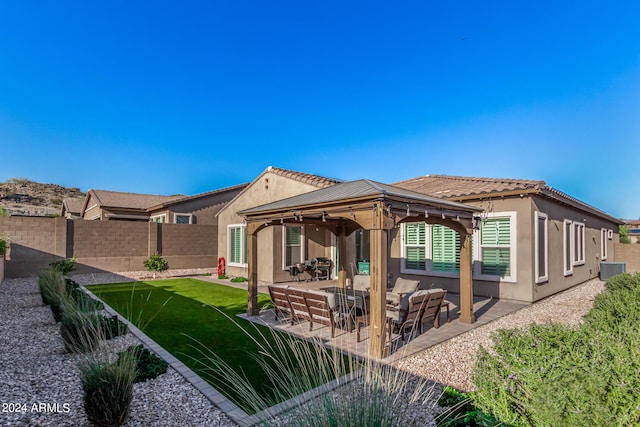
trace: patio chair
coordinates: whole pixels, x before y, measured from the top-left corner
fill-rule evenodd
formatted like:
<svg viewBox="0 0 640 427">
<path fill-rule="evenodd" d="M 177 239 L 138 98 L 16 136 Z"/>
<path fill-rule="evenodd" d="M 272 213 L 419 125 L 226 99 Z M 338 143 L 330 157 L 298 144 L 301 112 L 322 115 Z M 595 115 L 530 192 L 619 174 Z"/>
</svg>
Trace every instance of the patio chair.
<svg viewBox="0 0 640 427">
<path fill-rule="evenodd" d="M 279 313 L 281 313 L 284 315 L 291 316 L 291 308 L 289 302 L 287 298 L 287 290 L 290 287 L 286 285 L 283 286 L 279 285 L 269 285 L 268 288 L 269 292 L 274 308 L 275 319 L 277 322 Z"/>
<path fill-rule="evenodd" d="M 370 276 L 368 275 L 354 275 L 353 280 L 352 288 L 353 290 L 362 291 L 369 291 L 370 289 Z"/>
<path fill-rule="evenodd" d="M 313 324 L 316 323 L 331 327 L 331 337 L 334 338 L 336 325 L 342 321 L 347 320 L 350 332 L 352 323 L 350 317 L 350 311 L 346 303 L 342 304 L 336 304 L 337 299 L 341 297 L 329 292 L 311 291 L 307 291 L 303 294 L 309 317 L 310 326 L 309 331 L 313 330 Z"/>
<path fill-rule="evenodd" d="M 440 289 L 431 289 L 427 291 L 430 295 L 430 298 L 424 306 L 419 322 L 420 328 L 420 333 L 423 333 L 423 322 L 425 321 L 432 320 L 435 328 L 439 328 L 439 318 L 442 305 L 446 296 L 447 291 Z"/>
<path fill-rule="evenodd" d="M 392 290 L 388 292 L 386 297 L 387 303 L 396 306 L 400 305 L 403 298 L 406 294 L 413 293 L 417 291 L 420 284 L 419 280 L 412 280 L 406 279 L 399 277 L 396 281 Z"/>
<path fill-rule="evenodd" d="M 287 288 L 286 291 L 287 300 L 288 300 L 291 312 L 291 324 L 293 325 L 296 321 L 305 320 L 312 321 L 306 305 L 305 300 L 305 291 L 299 289 L 293 288 Z"/>
<path fill-rule="evenodd" d="M 391 319 L 394 330 L 397 328 L 399 334 L 402 341 L 405 341 L 405 333 L 409 327 L 409 340 L 413 335 L 418 325 L 419 327 L 424 307 L 429 306 L 428 302 L 431 296 L 430 291 L 422 290 L 413 293 L 404 295 L 402 300 L 398 307 L 394 306 L 388 306 L 387 311 L 387 318 Z"/>
</svg>

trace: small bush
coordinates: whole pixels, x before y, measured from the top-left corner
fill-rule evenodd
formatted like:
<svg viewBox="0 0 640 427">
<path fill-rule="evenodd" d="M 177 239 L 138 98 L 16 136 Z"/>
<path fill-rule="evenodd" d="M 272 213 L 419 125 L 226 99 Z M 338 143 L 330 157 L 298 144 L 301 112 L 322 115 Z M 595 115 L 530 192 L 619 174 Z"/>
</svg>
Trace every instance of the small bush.
<svg viewBox="0 0 640 427">
<path fill-rule="evenodd" d="M 141 382 L 158 377 L 160 375 L 166 373 L 168 366 L 167 362 L 152 353 L 142 345 L 130 346 L 123 352 L 119 353 L 119 358 L 122 357 L 126 354 L 135 356 L 137 369 L 135 382 Z"/>
<path fill-rule="evenodd" d="M 102 320 L 102 331 L 104 339 L 108 340 L 125 334 L 129 331 L 128 326 L 123 322 L 119 320 L 118 316 L 104 317 L 103 315 Z"/>
<path fill-rule="evenodd" d="M 154 272 L 153 275 L 154 279 L 156 276 L 156 272 L 160 272 L 168 270 L 169 268 L 168 262 L 164 259 L 162 257 L 159 253 L 156 252 L 149 258 L 143 261 L 143 264 L 146 269 Z"/>
<path fill-rule="evenodd" d="M 2 257 L 5 255 L 6 251 L 7 244 L 5 239 L 1 238 L 0 239 L 0 257 Z M 0 216 L 2 216 L 1 214 Z"/>
<path fill-rule="evenodd" d="M 88 418 L 91 422 L 99 426 L 120 426 L 128 419 L 133 393 L 133 386 L 136 374 L 135 357 L 131 354 L 127 354 L 112 364 L 94 361 L 88 361 L 81 366 L 84 407 Z"/>
<path fill-rule="evenodd" d="M 64 279 L 60 272 L 52 269 L 47 269 L 40 272 L 38 282 L 42 300 L 44 305 L 49 305 L 56 322 L 60 321 L 62 313 L 62 303 L 67 297 Z"/>
<path fill-rule="evenodd" d="M 72 271 L 76 270 L 76 261 L 75 257 L 68 259 L 63 259 L 56 261 L 51 262 L 49 265 L 55 270 L 61 272 L 65 276 L 69 274 Z"/>
<path fill-rule="evenodd" d="M 235 277 L 230 280 L 230 281 L 236 283 L 246 282 L 249 279 L 242 277 Z"/>
<path fill-rule="evenodd" d="M 223 273 L 223 274 L 218 275 L 218 279 L 226 279 L 229 277 L 225 276 L 227 275 Z"/>
</svg>

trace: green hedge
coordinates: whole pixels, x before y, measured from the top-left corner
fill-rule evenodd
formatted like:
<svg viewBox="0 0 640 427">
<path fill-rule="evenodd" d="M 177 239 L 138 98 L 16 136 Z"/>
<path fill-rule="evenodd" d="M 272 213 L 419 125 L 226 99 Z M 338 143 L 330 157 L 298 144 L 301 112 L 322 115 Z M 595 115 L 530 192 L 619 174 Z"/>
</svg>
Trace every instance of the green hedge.
<svg viewBox="0 0 640 427">
<path fill-rule="evenodd" d="M 610 279 L 604 292 L 596 297 L 593 309 L 585 317 L 585 321 L 578 329 L 557 324 L 545 325 L 533 325 L 527 330 L 501 330 L 493 337 L 495 345 L 491 352 L 481 348 L 472 379 L 478 390 L 472 397 L 478 407 L 509 425 L 520 426 L 583 426 L 588 425 L 631 426 L 640 425 L 640 314 L 640 275 L 624 274 Z"/>
</svg>

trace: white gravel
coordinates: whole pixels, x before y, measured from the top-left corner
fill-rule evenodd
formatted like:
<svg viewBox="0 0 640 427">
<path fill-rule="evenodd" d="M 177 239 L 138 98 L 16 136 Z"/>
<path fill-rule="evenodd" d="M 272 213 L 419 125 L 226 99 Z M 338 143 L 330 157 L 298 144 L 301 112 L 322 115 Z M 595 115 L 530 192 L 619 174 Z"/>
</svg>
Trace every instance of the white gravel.
<svg viewBox="0 0 640 427">
<path fill-rule="evenodd" d="M 0 284 L 0 426 L 89 426 L 82 403 L 82 389 L 78 365 L 84 356 L 66 353 L 59 329 L 48 306 L 43 306 L 37 284 L 37 278 L 7 279 Z M 235 426 L 230 420 L 177 372 L 170 368 L 166 373 L 155 379 L 135 385 L 130 417 L 124 426 Z M 130 345 L 139 344 L 139 340 L 130 333 L 106 342 L 112 357 Z M 81 284 L 126 281 L 126 275 L 101 275 L 73 276 Z"/>
<path fill-rule="evenodd" d="M 0 426 L 89 426 L 82 404 L 82 391 L 78 366 L 83 356 L 66 353 L 59 331 L 59 324 L 55 324 L 49 307 L 42 305 L 36 278 L 5 279 L 0 288 Z M 417 355 L 399 362 L 398 367 L 418 376 L 464 390 L 472 390 L 471 372 L 479 346 L 490 347 L 492 342 L 490 336 L 497 330 L 503 328 L 525 327 L 532 323 L 558 322 L 573 325 L 580 323 L 583 315 L 592 307 L 594 297 L 604 289 L 604 282 L 594 279 L 433 347 Z M 168 372 L 155 379 L 135 385 L 130 417 L 125 426 L 231 426 L 236 425 L 176 372 L 170 368 Z M 406 404 L 406 409 L 413 412 L 412 425 L 434 426 L 433 415 L 441 409 L 435 404 L 442 388 L 437 385 L 426 403 Z M 72 278 L 82 284 L 121 282 L 148 277 L 149 272 L 126 272 L 128 273 L 78 275 Z M 140 343 L 132 334 L 107 341 L 109 352 L 120 351 L 129 345 Z M 357 381 L 330 393 L 336 399 L 357 395 Z M 160 277 L 212 273 L 211 269 L 166 271 Z M 283 425 L 296 425 L 295 417 L 301 415 L 295 411 L 279 417 Z M 50 407 L 39 407 L 44 403 Z"/>
</svg>

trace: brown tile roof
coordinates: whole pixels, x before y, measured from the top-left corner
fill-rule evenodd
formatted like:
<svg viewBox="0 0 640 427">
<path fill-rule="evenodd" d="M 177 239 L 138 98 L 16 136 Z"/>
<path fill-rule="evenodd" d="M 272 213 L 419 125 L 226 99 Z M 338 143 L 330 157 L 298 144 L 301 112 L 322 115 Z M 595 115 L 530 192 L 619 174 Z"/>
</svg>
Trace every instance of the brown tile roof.
<svg viewBox="0 0 640 427">
<path fill-rule="evenodd" d="M 71 198 L 67 198 L 62 201 L 64 211 L 73 214 L 79 214 L 83 211 L 82 210 L 84 204 L 84 200 L 82 199 Z"/>
<path fill-rule="evenodd" d="M 269 166 L 263 173 L 269 172 L 315 186 L 319 188 L 323 188 L 334 185 L 343 181 L 340 180 L 311 174 L 286 169 L 270 166 Z"/>
<path fill-rule="evenodd" d="M 110 207 L 145 210 L 150 207 L 154 206 L 174 200 L 180 199 L 186 197 L 183 195 L 174 195 L 170 196 L 154 195 L 133 193 L 119 192 L 103 190 L 88 190 L 102 207 Z"/>
<path fill-rule="evenodd" d="M 490 178 L 437 175 L 427 175 L 399 182 L 392 184 L 396 186 L 436 197 L 447 199 L 461 199 L 480 198 L 488 196 L 494 193 L 499 193 L 515 191 L 536 190 L 544 188 L 547 184 L 543 181 L 531 180 Z"/>
<path fill-rule="evenodd" d="M 174 205 L 180 203 L 218 194 L 238 190 L 240 191 L 246 187 L 249 184 L 247 183 L 237 185 L 223 188 L 203 193 L 198 194 L 191 196 L 183 196 L 179 198 L 165 201 L 160 204 L 148 207 L 148 210 L 154 210 L 163 207 Z"/>
<path fill-rule="evenodd" d="M 567 194 L 547 185 L 545 181 L 502 178 L 491 178 L 438 175 L 426 175 L 392 184 L 393 185 L 432 196 L 463 202 L 467 201 L 487 198 L 509 194 L 538 194 L 555 200 L 559 202 L 590 213 L 606 218 L 611 221 L 621 223 L 620 220 Z"/>
</svg>

